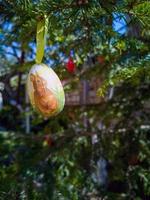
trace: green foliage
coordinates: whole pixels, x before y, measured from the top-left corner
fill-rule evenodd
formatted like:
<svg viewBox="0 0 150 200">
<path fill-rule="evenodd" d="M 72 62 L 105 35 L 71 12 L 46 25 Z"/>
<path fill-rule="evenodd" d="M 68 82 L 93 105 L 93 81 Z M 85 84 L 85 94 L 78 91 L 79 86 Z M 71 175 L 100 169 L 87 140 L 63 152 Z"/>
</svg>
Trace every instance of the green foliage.
<svg viewBox="0 0 150 200">
<path fill-rule="evenodd" d="M 146 1 L 144 3 L 144 1 L 140 3 L 135 6 L 133 10 L 133 15 L 140 21 L 142 25 L 149 29 L 150 28 L 149 26 L 150 22 L 148 17 L 150 14 L 150 2 Z"/>
<path fill-rule="evenodd" d="M 132 61 L 130 62 L 132 63 L 128 63 L 128 67 L 126 67 L 126 63 L 124 63 L 125 66 L 120 65 L 115 67 L 115 70 L 112 70 L 108 79 L 109 80 L 106 80 L 98 91 L 98 95 L 103 96 L 104 96 L 110 86 L 115 86 L 125 81 L 128 82 L 133 85 L 139 85 L 139 84 L 143 79 L 147 81 L 147 82 L 149 81 L 150 73 L 150 69 L 149 65 L 150 61 L 149 59 L 143 59 L 136 63 Z"/>
</svg>

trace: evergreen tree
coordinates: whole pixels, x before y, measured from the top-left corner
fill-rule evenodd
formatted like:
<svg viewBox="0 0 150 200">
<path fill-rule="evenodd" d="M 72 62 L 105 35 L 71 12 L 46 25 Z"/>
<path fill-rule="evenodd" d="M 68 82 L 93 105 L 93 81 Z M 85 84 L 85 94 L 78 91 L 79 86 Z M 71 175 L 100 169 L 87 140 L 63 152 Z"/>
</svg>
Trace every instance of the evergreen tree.
<svg viewBox="0 0 150 200">
<path fill-rule="evenodd" d="M 65 0 L 61 1 L 47 0 L 2 0 L 0 4 L 0 50 L 1 54 L 0 69 L 0 89 L 3 99 L 3 107 L 0 111 L 0 195 L 0 199 L 26 199 L 45 200 L 50 199 L 54 200 L 107 199 L 150 199 L 150 177 L 149 172 L 150 164 L 149 153 L 150 148 L 149 131 L 150 127 L 149 120 L 150 116 L 149 109 L 150 48 L 149 44 L 150 38 L 150 2 L 146 0 L 124 0 L 120 1 L 110 0 L 106 1 L 96 0 L 77 0 L 73 1 Z M 79 89 L 78 84 L 85 81 L 91 83 L 93 77 L 101 80 L 97 94 L 101 99 L 101 103 L 92 105 L 83 104 L 79 106 L 67 106 L 58 116 L 46 120 L 32 109 L 28 110 L 25 88 L 26 78 L 30 68 L 35 63 L 36 41 L 36 30 L 38 22 L 42 21 L 45 15 L 49 22 L 48 27 L 47 40 L 43 62 L 53 68 L 62 80 L 69 80 L 64 88 L 66 93 Z M 71 55 L 77 70 L 72 74 L 67 71 L 65 64 Z M 30 133 L 27 135 L 27 120 L 30 116 Z M 119 23 L 124 24 L 119 29 Z"/>
</svg>

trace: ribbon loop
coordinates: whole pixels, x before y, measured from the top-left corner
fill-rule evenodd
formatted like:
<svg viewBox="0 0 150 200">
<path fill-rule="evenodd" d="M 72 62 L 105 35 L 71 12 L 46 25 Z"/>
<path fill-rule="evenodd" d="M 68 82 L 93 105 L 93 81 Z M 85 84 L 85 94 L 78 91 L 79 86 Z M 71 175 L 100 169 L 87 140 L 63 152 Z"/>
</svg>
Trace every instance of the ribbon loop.
<svg viewBox="0 0 150 200">
<path fill-rule="evenodd" d="M 46 37 L 48 26 L 48 19 L 46 15 L 44 15 L 44 19 L 43 17 L 37 24 L 37 28 L 36 41 L 37 48 L 36 53 L 36 62 L 37 64 L 41 63 L 44 55 L 45 41 L 46 43 Z"/>
</svg>

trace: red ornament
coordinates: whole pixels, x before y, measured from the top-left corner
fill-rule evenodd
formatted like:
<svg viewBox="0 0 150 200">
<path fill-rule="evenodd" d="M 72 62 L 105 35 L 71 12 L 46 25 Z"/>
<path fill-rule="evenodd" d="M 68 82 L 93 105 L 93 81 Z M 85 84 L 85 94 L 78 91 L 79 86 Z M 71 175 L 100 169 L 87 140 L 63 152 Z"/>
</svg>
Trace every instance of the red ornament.
<svg viewBox="0 0 150 200">
<path fill-rule="evenodd" d="M 52 138 L 48 135 L 47 134 L 44 138 L 44 146 L 50 146 L 48 147 L 53 146 L 53 142 Z"/>
<path fill-rule="evenodd" d="M 72 58 L 70 57 L 68 60 L 67 65 L 66 63 L 66 67 L 68 71 L 68 72 L 72 73 L 76 72 L 75 71 L 76 66 Z"/>
<path fill-rule="evenodd" d="M 138 155 L 134 154 L 132 154 L 129 159 L 128 164 L 131 165 L 138 165 L 139 164 L 139 160 Z"/>
<path fill-rule="evenodd" d="M 77 0 L 77 4 L 80 5 L 88 4 L 88 0 Z"/>
<path fill-rule="evenodd" d="M 97 57 L 97 59 L 100 64 L 104 64 L 105 60 L 104 56 L 101 55 Z"/>
</svg>

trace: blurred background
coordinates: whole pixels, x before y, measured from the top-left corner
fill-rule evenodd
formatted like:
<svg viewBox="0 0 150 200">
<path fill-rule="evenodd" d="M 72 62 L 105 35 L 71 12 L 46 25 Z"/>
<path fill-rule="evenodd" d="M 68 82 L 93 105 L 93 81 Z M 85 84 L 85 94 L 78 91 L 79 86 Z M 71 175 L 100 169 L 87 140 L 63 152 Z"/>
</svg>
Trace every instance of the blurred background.
<svg viewBox="0 0 150 200">
<path fill-rule="evenodd" d="M 0 200 L 108 200 L 150 200 L 150 137 L 149 133 L 150 127 L 150 46 L 150 2 L 146 0 L 73 0 L 0 0 Z M 59 77 L 64 87 L 66 102 L 63 111 L 55 117 L 44 118 L 31 108 L 26 90 L 26 80 L 30 69 L 35 62 L 36 46 L 36 30 L 37 24 L 43 17 L 46 13 L 49 21 L 45 52 L 43 62 L 53 69 Z"/>
</svg>

